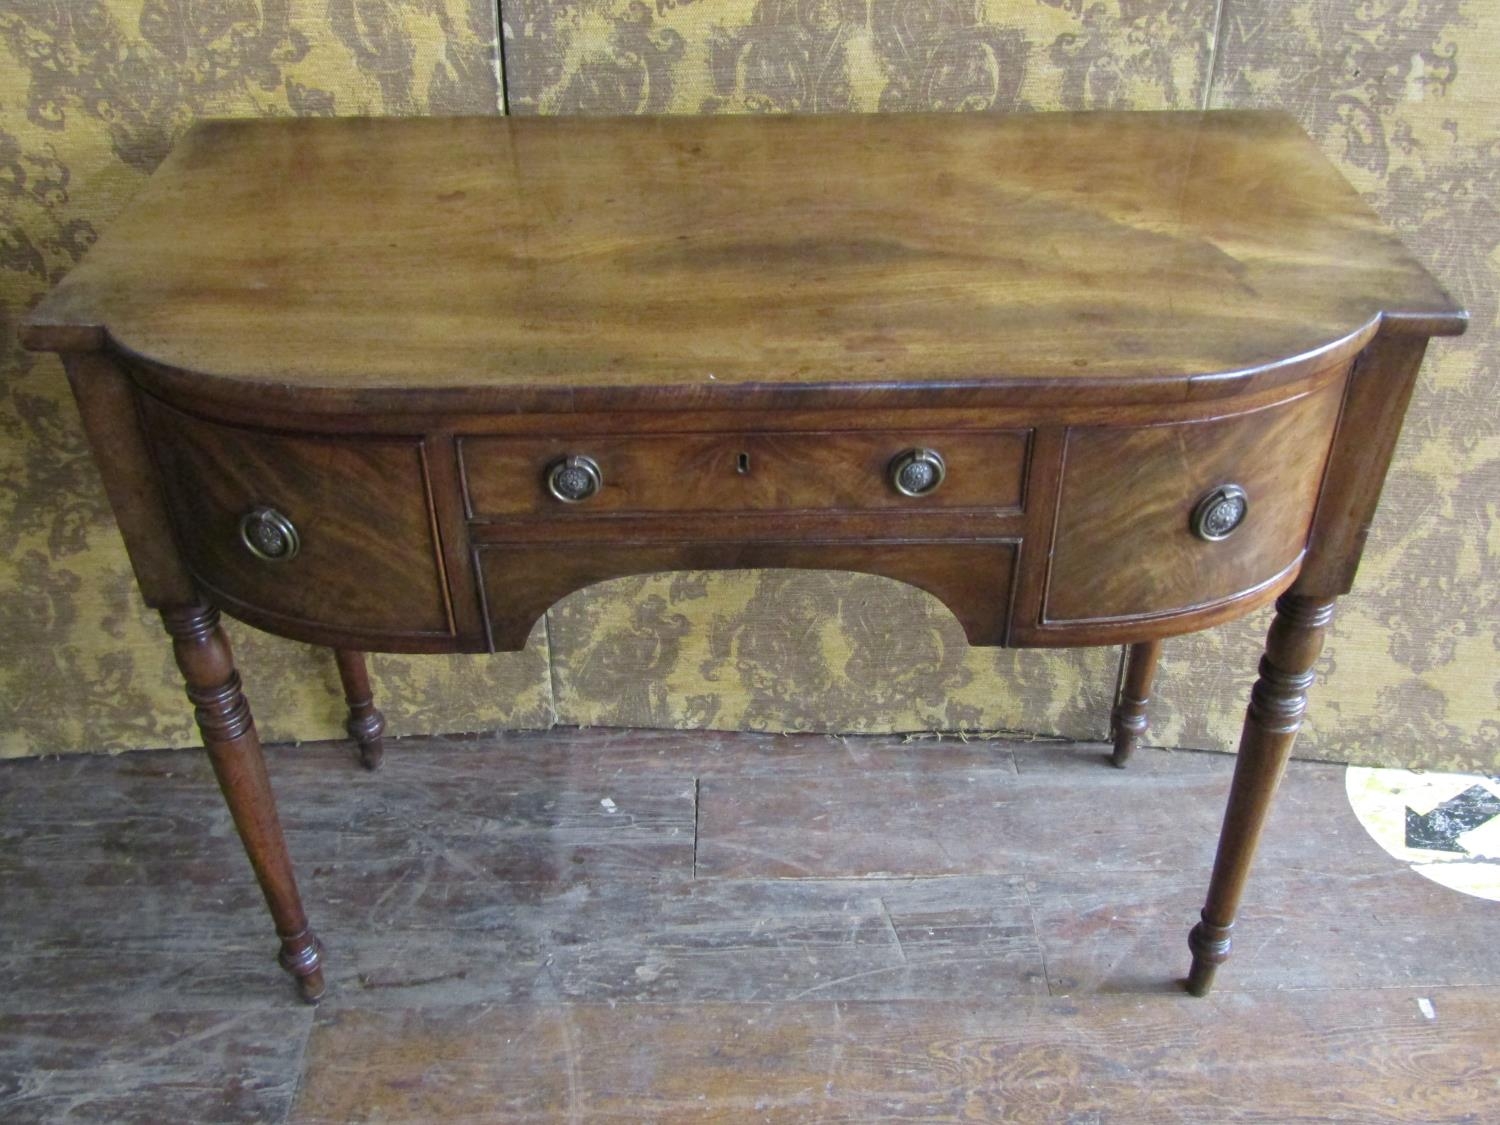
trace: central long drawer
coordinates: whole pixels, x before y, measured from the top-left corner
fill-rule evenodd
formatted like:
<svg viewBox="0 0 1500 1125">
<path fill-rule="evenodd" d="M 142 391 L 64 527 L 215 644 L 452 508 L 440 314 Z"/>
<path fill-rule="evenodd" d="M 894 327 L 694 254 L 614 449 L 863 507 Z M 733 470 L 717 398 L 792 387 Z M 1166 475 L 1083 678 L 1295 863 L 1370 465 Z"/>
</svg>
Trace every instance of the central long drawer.
<svg viewBox="0 0 1500 1125">
<path fill-rule="evenodd" d="M 1030 430 L 1016 429 L 986 432 L 869 431 L 636 434 L 571 434 L 564 437 L 467 437 L 460 443 L 469 517 L 480 520 L 546 514 L 778 511 L 842 511 L 979 508 L 1010 512 L 1021 509 Z M 906 496 L 893 485 L 892 470 L 905 453 L 918 450 L 934 451 L 943 461 L 947 478 L 928 495 Z M 588 458 L 598 470 L 601 484 L 585 503 L 563 503 L 546 485 L 549 469 L 567 457 Z"/>
</svg>

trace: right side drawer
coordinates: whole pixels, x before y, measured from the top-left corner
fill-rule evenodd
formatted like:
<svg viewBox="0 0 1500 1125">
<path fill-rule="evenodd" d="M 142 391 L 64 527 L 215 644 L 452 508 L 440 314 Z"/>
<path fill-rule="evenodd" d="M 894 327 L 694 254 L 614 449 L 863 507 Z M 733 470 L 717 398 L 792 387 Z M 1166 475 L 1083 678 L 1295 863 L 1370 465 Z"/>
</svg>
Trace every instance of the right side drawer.
<svg viewBox="0 0 1500 1125">
<path fill-rule="evenodd" d="M 1068 432 L 1051 564 L 1044 605 L 1043 624 L 1151 618 L 1218 603 L 1270 582 L 1296 563 L 1305 547 L 1342 398 L 1342 379 L 1306 394 L 1262 409 L 1215 419 L 1137 427 L 1077 427 Z M 1238 513 L 1238 522 L 1218 536 Z"/>
</svg>

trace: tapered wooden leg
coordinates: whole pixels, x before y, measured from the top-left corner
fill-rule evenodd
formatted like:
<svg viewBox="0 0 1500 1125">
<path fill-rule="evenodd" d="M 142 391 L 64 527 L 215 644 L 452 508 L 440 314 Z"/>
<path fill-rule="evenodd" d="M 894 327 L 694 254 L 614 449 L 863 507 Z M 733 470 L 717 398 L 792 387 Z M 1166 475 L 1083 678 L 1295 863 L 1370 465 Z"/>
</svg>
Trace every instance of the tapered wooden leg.
<svg viewBox="0 0 1500 1125">
<path fill-rule="evenodd" d="M 1231 948 L 1230 933 L 1264 821 L 1302 721 L 1314 663 L 1322 649 L 1326 628 L 1332 617 L 1335 598 L 1284 594 L 1279 600 L 1248 707 L 1209 890 L 1201 918 L 1188 937 L 1193 960 L 1187 981 L 1188 992 L 1202 997 L 1211 990 L 1217 966 L 1227 961 Z"/>
<path fill-rule="evenodd" d="M 1111 726 L 1114 749 L 1111 761 L 1117 767 L 1123 768 L 1139 744 L 1148 727 L 1148 706 L 1162 644 L 1159 639 L 1129 645 L 1120 695 L 1113 712 Z"/>
<path fill-rule="evenodd" d="M 225 634 L 220 627 L 218 611 L 202 604 L 164 609 L 161 616 L 173 640 L 174 650 L 218 782 L 268 905 L 281 942 L 279 962 L 295 979 L 303 999 L 315 1004 L 324 992 L 321 946 L 304 913 L 268 779 L 258 737 Z"/>
<path fill-rule="evenodd" d="M 383 760 L 383 736 L 386 726 L 383 714 L 375 707 L 364 654 L 356 650 L 335 649 L 334 652 L 349 712 L 345 728 L 358 745 L 361 763 L 367 770 L 378 769 Z"/>
</svg>

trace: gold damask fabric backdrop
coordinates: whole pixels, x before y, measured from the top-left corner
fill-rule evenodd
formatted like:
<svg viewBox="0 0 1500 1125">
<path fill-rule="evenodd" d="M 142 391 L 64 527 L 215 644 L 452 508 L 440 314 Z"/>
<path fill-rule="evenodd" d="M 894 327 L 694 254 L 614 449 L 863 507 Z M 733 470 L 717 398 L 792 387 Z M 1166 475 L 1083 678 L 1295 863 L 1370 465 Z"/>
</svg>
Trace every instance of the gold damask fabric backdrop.
<svg viewBox="0 0 1500 1125">
<path fill-rule="evenodd" d="M 492 112 L 502 107 L 496 41 L 504 51 L 504 101 L 514 113 L 888 112 L 1275 106 L 1295 112 L 1362 191 L 1469 305 L 1475 321 L 1466 339 L 1435 344 L 1355 593 L 1344 601 L 1300 753 L 1357 761 L 1500 770 L 1500 655 L 1496 312 L 1500 281 L 1500 15 L 1487 0 L 990 0 L 577 0 L 500 0 L 499 11 L 465 0 L 334 0 L 326 5 L 239 0 L 72 4 L 0 1 L 0 346 L 7 349 L 0 437 L 0 629 L 0 755 L 188 743 L 193 735 L 164 643 L 135 595 L 56 364 L 15 354 L 13 320 L 79 255 L 191 118 L 206 114 Z M 970 649 L 948 612 L 925 594 L 873 576 L 766 571 L 731 575 L 672 574 L 622 580 L 572 595 L 547 615 L 524 654 L 460 660 L 375 657 L 377 689 L 398 730 L 448 730 L 561 723 L 838 730 L 1017 729 L 1099 738 L 1115 684 L 1117 652 L 1019 653 Z M 1263 617 L 1168 645 L 1154 716 L 1155 742 L 1232 750 L 1266 621 Z M 234 628 L 260 724 L 268 738 L 331 737 L 340 729 L 336 681 L 327 655 Z"/>
<path fill-rule="evenodd" d="M 79 258 L 193 120 L 204 116 L 453 113 L 499 113 L 502 103 L 497 12 L 485 0 L 0 0 L 0 542 L 0 756 L 191 744 L 197 734 L 158 621 L 140 602 L 58 362 L 19 352 L 14 331 L 23 312 Z M 519 658 L 489 662 L 387 657 L 379 666 L 381 696 L 402 730 L 548 724 L 552 718 L 545 637 Z M 230 625 L 262 734 L 277 740 L 339 736 L 342 729 L 337 677 L 328 654 Z"/>
</svg>

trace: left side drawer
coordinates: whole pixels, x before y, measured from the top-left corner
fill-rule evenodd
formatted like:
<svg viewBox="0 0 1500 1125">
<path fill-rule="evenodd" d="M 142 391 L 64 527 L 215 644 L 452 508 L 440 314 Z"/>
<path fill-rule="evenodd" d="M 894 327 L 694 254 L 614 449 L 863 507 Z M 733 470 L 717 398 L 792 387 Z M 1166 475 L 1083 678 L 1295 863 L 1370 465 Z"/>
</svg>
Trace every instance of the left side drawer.
<svg viewBox="0 0 1500 1125">
<path fill-rule="evenodd" d="M 191 416 L 149 398 L 142 398 L 142 415 L 161 474 L 180 547 L 194 576 L 227 611 L 292 635 L 315 639 L 319 630 L 414 638 L 452 635 L 453 623 L 432 509 L 424 445 L 420 438 L 292 434 L 220 424 Z"/>
</svg>

